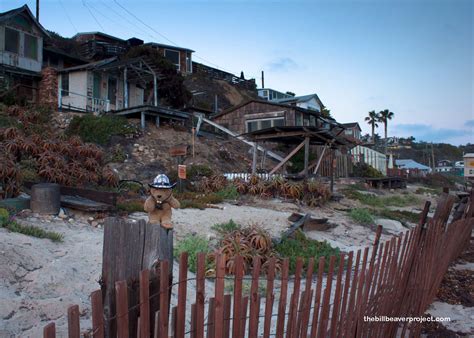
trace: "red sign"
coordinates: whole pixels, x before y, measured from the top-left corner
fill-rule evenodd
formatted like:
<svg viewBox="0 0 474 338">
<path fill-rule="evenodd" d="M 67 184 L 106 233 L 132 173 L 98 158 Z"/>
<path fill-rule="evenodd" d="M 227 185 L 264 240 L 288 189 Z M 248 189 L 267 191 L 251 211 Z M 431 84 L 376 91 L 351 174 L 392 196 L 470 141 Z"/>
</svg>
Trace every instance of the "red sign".
<svg viewBox="0 0 474 338">
<path fill-rule="evenodd" d="M 178 165 L 178 177 L 181 179 L 186 179 L 186 165 Z"/>
</svg>

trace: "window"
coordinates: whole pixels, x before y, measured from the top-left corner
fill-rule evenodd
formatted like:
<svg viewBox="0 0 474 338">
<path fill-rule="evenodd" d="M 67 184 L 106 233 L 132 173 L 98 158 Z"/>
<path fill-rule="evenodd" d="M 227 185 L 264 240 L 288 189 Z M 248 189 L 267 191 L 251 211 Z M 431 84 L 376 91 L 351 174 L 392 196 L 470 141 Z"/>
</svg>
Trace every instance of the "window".
<svg viewBox="0 0 474 338">
<path fill-rule="evenodd" d="M 69 94 L 69 75 L 68 73 L 65 73 L 61 74 L 61 95 L 64 96 L 68 96 Z"/>
<path fill-rule="evenodd" d="M 295 126 L 302 126 L 303 124 L 303 114 L 298 112 L 296 112 L 295 115 Z"/>
<path fill-rule="evenodd" d="M 310 126 L 316 126 L 316 117 L 314 115 L 310 115 Z"/>
<path fill-rule="evenodd" d="M 346 129 L 345 132 L 346 135 L 352 135 L 352 130 L 350 129 Z"/>
<path fill-rule="evenodd" d="M 24 56 L 31 59 L 37 60 L 38 56 L 38 39 L 32 35 L 26 34 L 24 36 Z"/>
<path fill-rule="evenodd" d="M 110 104 L 116 104 L 116 100 L 117 84 L 117 79 L 113 78 L 109 78 L 108 81 L 108 99 L 110 102 Z"/>
<path fill-rule="evenodd" d="M 178 51 L 165 49 L 165 58 L 171 62 L 171 63 L 175 64 L 178 70 L 180 70 L 180 56 Z"/>
<path fill-rule="evenodd" d="M 189 54 L 191 53 L 187 54 L 186 59 L 186 72 L 191 73 L 192 73 L 192 67 L 191 54 Z"/>
<path fill-rule="evenodd" d="M 284 126 L 285 125 L 284 121 L 284 117 L 279 117 L 277 118 L 271 118 L 267 119 L 255 120 L 247 121 L 247 132 L 251 132 L 257 130 L 280 126 Z"/>
<path fill-rule="evenodd" d="M 18 54 L 19 52 L 19 46 L 20 36 L 18 31 L 12 29 L 6 28 L 5 29 L 5 49 L 6 51 Z"/>
<path fill-rule="evenodd" d="M 304 120 L 303 122 L 304 126 L 309 126 L 309 116 L 308 114 L 304 114 Z"/>
</svg>

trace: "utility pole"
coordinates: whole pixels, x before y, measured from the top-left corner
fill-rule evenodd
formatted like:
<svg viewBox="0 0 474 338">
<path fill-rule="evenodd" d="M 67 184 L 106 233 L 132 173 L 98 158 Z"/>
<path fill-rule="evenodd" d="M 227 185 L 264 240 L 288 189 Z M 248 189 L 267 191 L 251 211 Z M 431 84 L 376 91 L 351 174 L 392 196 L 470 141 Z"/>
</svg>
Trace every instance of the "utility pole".
<svg viewBox="0 0 474 338">
<path fill-rule="evenodd" d="M 36 19 L 39 23 L 39 4 L 40 0 L 36 0 Z"/>
<path fill-rule="evenodd" d="M 434 150 L 433 145 L 433 141 L 431 144 L 431 148 L 432 164 L 432 172 L 435 172 L 435 167 L 436 167 L 435 163 Z"/>
<path fill-rule="evenodd" d="M 265 88 L 264 81 L 264 72 L 262 69 L 261 74 L 261 78 L 262 88 Z"/>
</svg>

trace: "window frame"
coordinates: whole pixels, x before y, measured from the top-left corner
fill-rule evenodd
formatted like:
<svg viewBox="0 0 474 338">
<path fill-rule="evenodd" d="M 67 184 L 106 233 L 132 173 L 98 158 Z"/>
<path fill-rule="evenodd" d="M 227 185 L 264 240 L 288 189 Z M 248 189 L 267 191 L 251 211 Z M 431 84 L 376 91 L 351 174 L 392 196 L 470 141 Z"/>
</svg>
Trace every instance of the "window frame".
<svg viewBox="0 0 474 338">
<path fill-rule="evenodd" d="M 281 116 L 277 117 L 266 118 L 256 119 L 250 119 L 245 121 L 246 125 L 246 132 L 251 132 L 249 129 L 249 123 L 257 123 L 257 129 L 251 131 L 253 131 L 259 130 L 275 127 L 274 121 L 281 120 L 283 121 L 283 125 L 278 125 L 281 126 L 285 126 L 285 118 L 284 116 Z M 263 122 L 270 121 L 271 125 L 271 126 L 266 128 L 262 128 L 262 120 Z"/>
<path fill-rule="evenodd" d="M 39 39 L 35 36 L 27 33 L 24 33 L 23 46 L 23 51 L 24 57 L 30 59 L 34 60 L 38 60 L 39 55 L 38 50 Z M 36 47 L 35 49 L 31 49 L 31 51 L 34 51 L 34 56 L 27 55 L 27 50 L 28 50 L 26 46 L 28 45 L 27 42 L 27 38 L 33 38 L 36 42 Z"/>
<path fill-rule="evenodd" d="M 180 51 L 175 50 L 171 49 L 166 49 L 165 47 L 164 52 L 164 56 L 167 60 L 171 62 L 176 66 L 177 66 L 177 70 L 180 71 L 181 69 L 181 62 L 180 64 L 181 59 L 181 55 Z M 178 55 L 178 62 L 177 64 L 173 62 L 166 57 L 167 51 L 175 53 L 179 54 Z"/>
<path fill-rule="evenodd" d="M 70 84 L 69 73 L 62 73 L 61 76 L 61 95 L 62 97 L 69 96 L 69 90 Z M 66 84 L 68 85 L 65 85 Z"/>
<path fill-rule="evenodd" d="M 9 27 L 5 27 L 4 30 L 4 51 L 12 53 L 20 55 L 20 46 L 21 40 L 20 31 L 17 30 Z M 11 50 L 7 49 L 7 30 L 17 35 L 16 50 L 16 51 Z"/>
</svg>

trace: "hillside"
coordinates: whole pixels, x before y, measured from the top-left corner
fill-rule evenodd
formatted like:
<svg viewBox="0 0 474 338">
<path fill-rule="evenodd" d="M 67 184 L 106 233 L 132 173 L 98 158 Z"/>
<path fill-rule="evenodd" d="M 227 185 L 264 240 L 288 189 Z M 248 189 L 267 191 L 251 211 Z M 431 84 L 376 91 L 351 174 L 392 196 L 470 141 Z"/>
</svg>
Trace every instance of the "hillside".
<svg viewBox="0 0 474 338">
<path fill-rule="evenodd" d="M 427 165 L 430 164 L 432 153 L 431 144 L 423 142 L 414 142 L 410 148 L 395 149 L 391 150 L 395 159 L 412 159 L 416 161 Z M 456 146 L 444 143 L 433 143 L 433 150 L 435 162 L 443 160 L 456 161 L 462 161 L 464 153 L 470 153 L 474 152 L 474 144 L 470 144 L 461 146 Z"/>
</svg>

